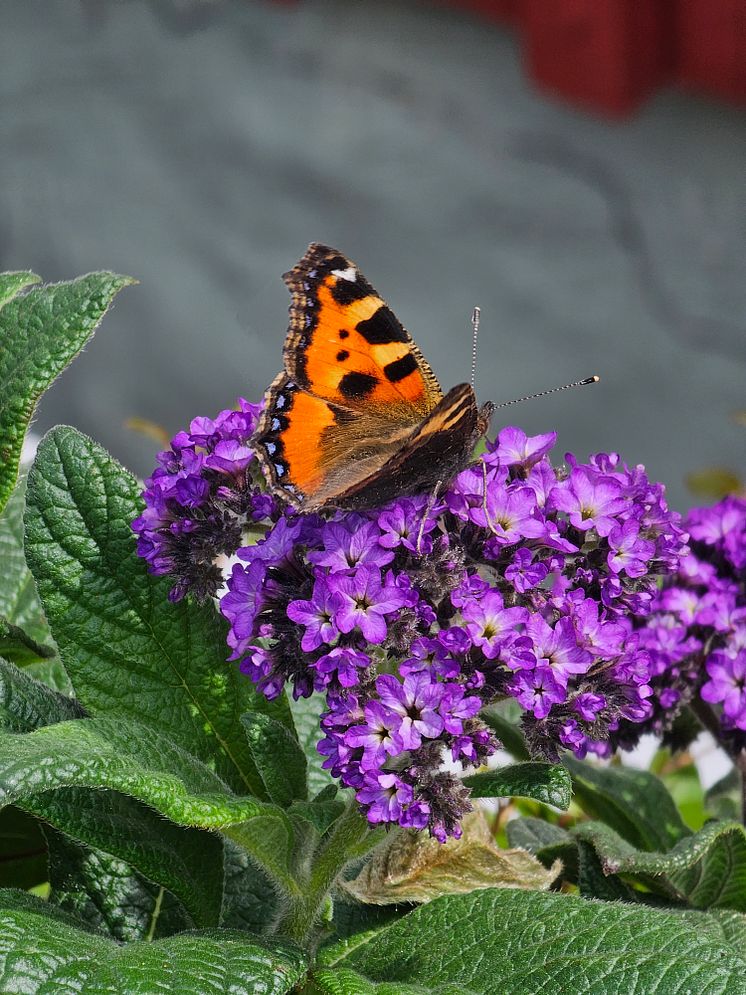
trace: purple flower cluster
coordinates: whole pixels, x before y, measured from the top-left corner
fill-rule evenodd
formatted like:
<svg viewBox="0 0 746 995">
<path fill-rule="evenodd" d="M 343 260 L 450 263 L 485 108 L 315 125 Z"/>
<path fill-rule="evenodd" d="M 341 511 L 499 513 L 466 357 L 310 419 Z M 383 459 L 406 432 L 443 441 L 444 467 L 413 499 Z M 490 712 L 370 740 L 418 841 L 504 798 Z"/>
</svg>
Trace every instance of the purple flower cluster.
<svg viewBox="0 0 746 995">
<path fill-rule="evenodd" d="M 254 467 L 254 455 L 249 443 L 255 429 L 261 407 L 239 398 L 237 409 L 225 409 L 214 419 L 199 417 L 192 421 L 189 432 L 180 432 L 172 439 L 171 448 L 158 454 L 156 470 L 147 481 L 143 496 L 146 506 L 143 514 L 131 523 L 138 538 L 137 553 L 147 561 L 149 571 L 156 575 L 169 575 L 177 579 L 169 597 L 176 602 L 190 591 L 199 601 L 214 596 L 224 581 L 218 557 L 232 555 L 245 539 L 245 532 L 255 523 L 265 522 L 265 528 L 279 513 L 273 498 L 256 486 L 258 476 Z"/>
<path fill-rule="evenodd" d="M 322 692 L 327 698 L 319 750 L 333 776 L 352 789 L 370 821 L 427 829 L 439 839 L 458 834 L 460 818 L 470 807 L 468 791 L 444 760 L 479 766 L 499 745 L 477 714 L 484 707 L 510 696 L 522 704 L 527 741 L 535 755 L 556 758 L 560 749 L 607 751 L 609 738 L 622 724 L 647 720 L 651 714 L 650 657 L 641 642 L 641 620 L 650 612 L 660 576 L 676 570 L 686 546 L 677 516 L 667 510 L 661 485 L 651 483 L 641 467 L 627 468 L 616 456 L 600 454 L 583 465 L 568 455 L 566 468 L 554 470 L 548 458 L 555 434 L 529 438 L 517 428 L 505 428 L 482 459 L 459 474 L 435 503 L 430 495 L 401 498 L 378 510 L 310 515 L 282 514 L 257 544 L 241 547 L 219 607 L 229 622 L 232 657 L 268 697 L 278 696 L 289 682 L 296 697 Z"/>
<path fill-rule="evenodd" d="M 734 754 L 746 746 L 746 499 L 729 497 L 712 507 L 692 509 L 684 523 L 690 535 L 690 553 L 682 559 L 677 573 L 666 581 L 654 601 L 654 610 L 638 637 L 649 656 L 653 691 L 651 721 L 644 727 L 620 728 L 620 744 L 632 744 L 646 728 L 658 733 L 667 732 L 683 706 L 690 703 L 698 710 L 697 699 L 718 707 L 722 743 Z"/>
</svg>

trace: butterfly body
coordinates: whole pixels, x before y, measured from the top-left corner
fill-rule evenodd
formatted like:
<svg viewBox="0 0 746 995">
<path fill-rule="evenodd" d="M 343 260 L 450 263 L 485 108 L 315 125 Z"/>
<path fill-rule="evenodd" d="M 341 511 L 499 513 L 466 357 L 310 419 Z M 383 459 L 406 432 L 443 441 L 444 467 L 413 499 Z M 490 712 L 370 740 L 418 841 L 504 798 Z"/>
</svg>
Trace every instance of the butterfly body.
<svg viewBox="0 0 746 995">
<path fill-rule="evenodd" d="M 488 404 L 479 409 L 471 385 L 461 383 L 444 397 L 438 382 L 414 341 L 353 263 L 336 250 L 314 243 L 295 267 L 284 278 L 292 294 L 290 324 L 283 352 L 284 368 L 267 391 L 264 408 L 253 443 L 270 489 L 295 508 L 310 512 L 324 507 L 365 508 L 382 504 L 398 496 L 430 491 L 438 481 L 447 481 L 467 463 L 477 440 L 487 429 L 492 406 Z"/>
</svg>

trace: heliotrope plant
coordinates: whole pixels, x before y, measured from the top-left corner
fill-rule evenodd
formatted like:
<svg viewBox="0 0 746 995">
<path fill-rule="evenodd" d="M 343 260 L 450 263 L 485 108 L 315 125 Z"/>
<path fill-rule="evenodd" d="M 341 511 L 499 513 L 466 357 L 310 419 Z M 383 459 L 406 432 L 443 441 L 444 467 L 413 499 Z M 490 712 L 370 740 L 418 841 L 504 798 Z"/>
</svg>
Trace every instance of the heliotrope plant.
<svg viewBox="0 0 746 995">
<path fill-rule="evenodd" d="M 216 596 L 229 625 L 230 656 L 270 700 L 289 684 L 295 697 L 326 695 L 318 748 L 334 778 L 353 790 L 369 821 L 427 830 L 439 840 L 459 835 L 461 817 L 471 809 L 468 787 L 443 761 L 479 767 L 499 748 L 497 738 L 478 716 L 485 706 L 513 697 L 525 711 L 522 725 L 532 756 L 555 760 L 564 747 L 579 755 L 608 752 L 609 738 L 622 723 L 640 723 L 652 717 L 651 659 L 641 643 L 644 619 L 650 614 L 660 577 L 677 572 L 687 546 L 678 515 L 667 508 L 662 485 L 650 482 L 642 467 L 627 468 L 615 454 L 598 454 L 583 464 L 570 454 L 558 469 L 549 460 L 556 434 L 529 437 L 515 426 L 502 429 L 481 458 L 451 481 L 440 496 L 403 497 L 372 511 L 302 515 L 281 506 L 265 492 L 250 445 L 260 408 L 240 398 L 236 408 L 223 411 L 213 420 L 198 418 L 163 451 L 143 494 L 147 510 L 133 522 L 140 552 L 154 573 L 172 575 L 171 598 Z M 234 554 L 238 561 L 225 576 L 220 559 Z"/>
<path fill-rule="evenodd" d="M 652 729 L 680 746 L 693 711 L 738 761 L 743 755 L 744 501 L 734 498 L 680 520 L 666 508 L 662 487 L 611 455 L 557 459 L 554 433 L 532 438 L 508 427 L 441 494 L 407 497 L 364 513 L 290 514 L 266 492 L 250 445 L 259 408 L 245 401 L 178 434 L 144 487 L 97 444 L 72 428 L 56 427 L 41 442 L 27 479 L 16 484 L 21 446 L 36 400 L 87 340 L 126 279 L 103 273 L 45 288 L 30 272 L 0 275 L 0 601 L 0 976 L 7 991 L 113 993 L 383 995 L 539 993 L 561 987 L 595 995 L 671 990 L 745 994 L 746 834 L 736 815 L 742 792 L 729 776 L 705 797 L 685 756 L 654 761 L 662 776 L 597 760 Z M 478 798 L 492 798 L 489 820 L 478 808 Z M 517 762 L 496 756 L 498 738 Z"/>
<path fill-rule="evenodd" d="M 669 733 L 684 706 L 691 705 L 696 715 L 732 757 L 742 764 L 746 745 L 746 500 L 730 495 L 712 507 L 692 509 L 683 523 L 689 535 L 689 553 L 681 559 L 677 571 L 666 577 L 653 602 L 653 610 L 638 637 L 650 660 L 652 693 L 650 717 L 641 725 L 622 724 L 615 739 L 618 746 L 632 746 L 643 732 Z"/>
</svg>

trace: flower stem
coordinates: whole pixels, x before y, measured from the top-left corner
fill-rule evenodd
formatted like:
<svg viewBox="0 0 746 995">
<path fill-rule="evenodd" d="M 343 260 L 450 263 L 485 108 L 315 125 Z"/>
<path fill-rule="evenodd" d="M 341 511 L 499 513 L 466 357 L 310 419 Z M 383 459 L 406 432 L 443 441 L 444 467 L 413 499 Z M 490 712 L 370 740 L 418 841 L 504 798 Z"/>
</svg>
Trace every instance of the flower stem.
<svg viewBox="0 0 746 995">
<path fill-rule="evenodd" d="M 361 814 L 353 795 L 349 801 L 345 810 L 331 827 L 313 859 L 308 879 L 303 887 L 303 894 L 292 900 L 278 931 L 302 946 L 308 947 L 325 900 L 341 871 L 349 861 L 361 856 L 380 841 L 380 834 L 374 832 Z"/>
</svg>

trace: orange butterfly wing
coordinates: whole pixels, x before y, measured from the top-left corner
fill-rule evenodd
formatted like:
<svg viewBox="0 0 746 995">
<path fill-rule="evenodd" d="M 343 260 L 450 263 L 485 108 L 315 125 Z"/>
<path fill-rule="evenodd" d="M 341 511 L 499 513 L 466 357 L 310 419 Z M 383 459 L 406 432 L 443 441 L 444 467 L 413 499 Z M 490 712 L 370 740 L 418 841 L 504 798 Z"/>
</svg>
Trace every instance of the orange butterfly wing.
<svg viewBox="0 0 746 995">
<path fill-rule="evenodd" d="M 446 405 L 438 381 L 411 337 L 353 263 L 336 250 L 314 243 L 295 267 L 284 278 L 291 292 L 290 323 L 283 353 L 285 367 L 267 391 L 264 410 L 253 443 L 270 488 L 295 506 L 310 510 L 326 504 L 361 507 L 381 496 L 381 487 L 371 493 L 367 483 L 384 475 L 390 460 L 398 466 L 396 493 L 410 492 L 403 477 L 411 476 L 400 456 L 429 423 L 431 436 L 441 423 L 448 438 L 451 424 L 450 398 L 456 390 L 467 392 L 468 416 L 460 393 L 454 400 L 462 423 L 458 432 L 472 436 L 477 415 L 473 390 L 466 385 L 453 389 Z"/>
</svg>

